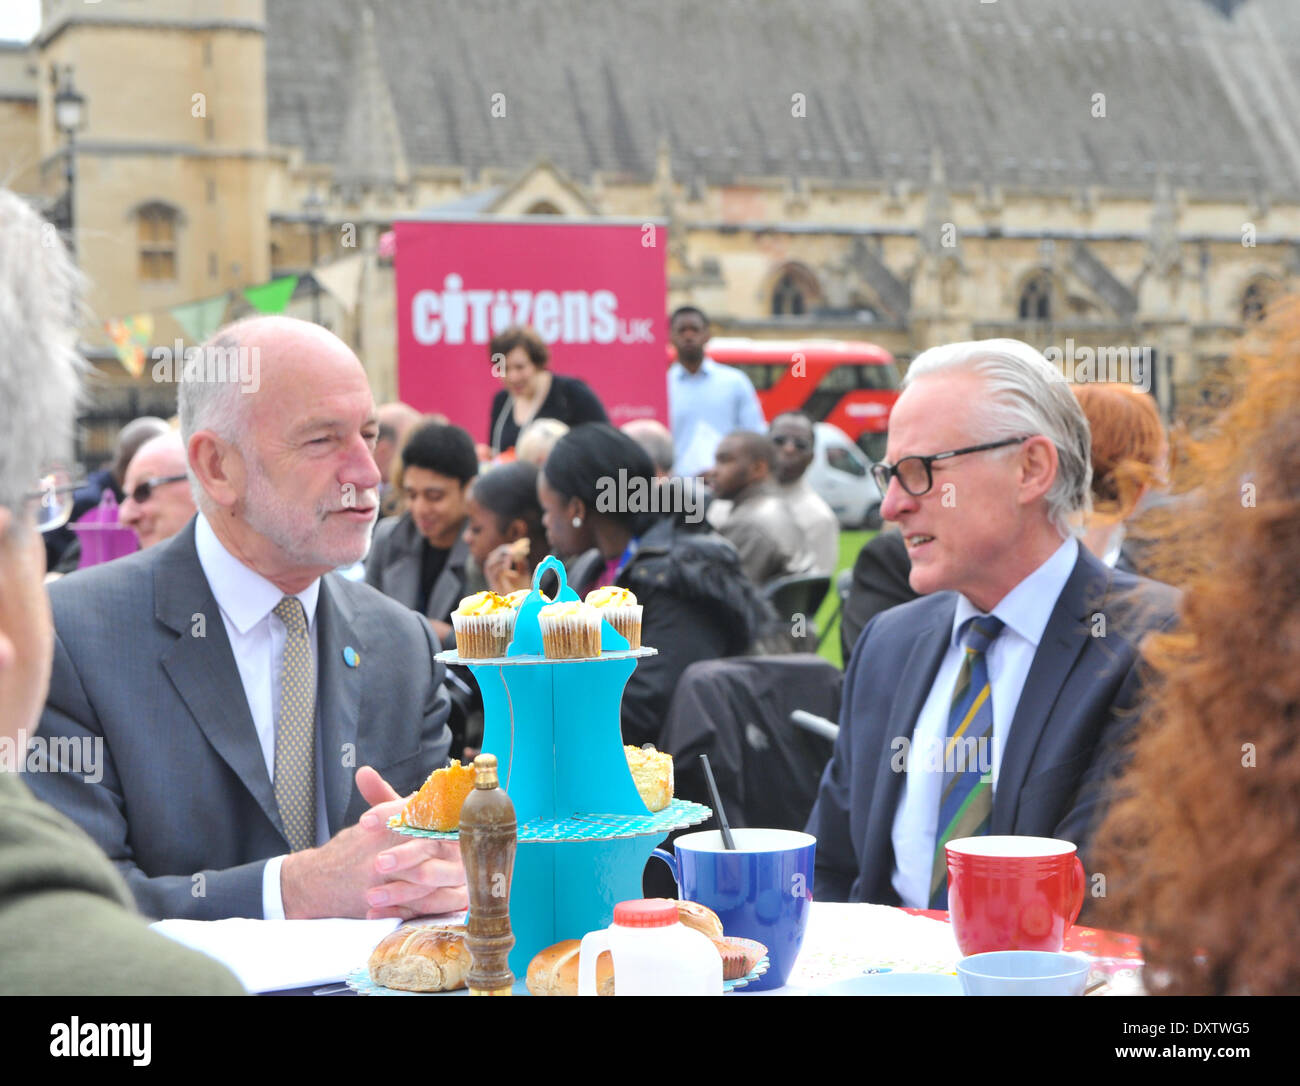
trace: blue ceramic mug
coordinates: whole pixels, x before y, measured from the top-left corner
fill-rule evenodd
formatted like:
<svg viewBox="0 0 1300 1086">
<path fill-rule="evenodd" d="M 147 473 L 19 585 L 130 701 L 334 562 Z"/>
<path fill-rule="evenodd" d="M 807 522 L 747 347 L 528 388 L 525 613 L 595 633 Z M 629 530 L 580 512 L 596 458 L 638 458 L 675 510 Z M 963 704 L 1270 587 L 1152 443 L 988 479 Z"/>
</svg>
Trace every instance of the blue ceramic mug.
<svg viewBox="0 0 1300 1086">
<path fill-rule="evenodd" d="M 756 940 L 768 948 L 770 965 L 767 973 L 747 990 L 765 990 L 784 986 L 801 948 L 813 892 L 813 875 L 816 838 L 797 831 L 743 828 L 732 831 L 737 849 L 726 851 L 719 830 L 686 834 L 674 840 L 675 856 L 659 848 L 652 853 L 669 864 L 678 885 L 679 898 L 704 904 L 719 915 L 726 935 Z"/>
</svg>

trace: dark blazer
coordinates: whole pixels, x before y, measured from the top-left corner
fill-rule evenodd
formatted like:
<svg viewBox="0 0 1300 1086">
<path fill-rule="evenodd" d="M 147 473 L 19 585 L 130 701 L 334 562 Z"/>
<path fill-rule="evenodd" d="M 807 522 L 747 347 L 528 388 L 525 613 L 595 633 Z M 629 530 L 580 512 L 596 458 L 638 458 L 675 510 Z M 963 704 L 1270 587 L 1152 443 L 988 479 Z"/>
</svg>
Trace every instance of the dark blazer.
<svg viewBox="0 0 1300 1086">
<path fill-rule="evenodd" d="M 609 422 L 608 417 L 602 404 L 587 384 L 580 379 L 553 373 L 550 391 L 535 413 L 533 418 L 552 418 L 562 422 L 572 428 L 586 422 Z M 513 416 L 514 400 L 503 387 L 494 395 L 489 418 L 489 442 L 495 454 L 515 447 L 520 429 Z"/>
<path fill-rule="evenodd" d="M 193 521 L 176 537 L 151 549 L 60 579 L 49 588 L 56 634 L 53 676 L 38 738 L 102 742 L 101 780 L 94 784 L 72 771 L 28 773 L 31 791 L 76 821 L 113 860 L 148 917 L 261 917 L 264 861 L 289 849 L 224 622 L 197 557 Z M 318 672 L 318 728 L 329 833 L 355 823 L 367 806 L 354 784 L 355 768 L 369 763 L 401 794 L 416 789 L 431 770 L 445 763 L 450 741 L 442 666 L 433 660 L 439 644 L 427 622 L 367 586 L 329 574 L 322 578 L 317 606 Z M 359 656 L 359 666 L 346 667 L 342 650 L 349 645 Z"/>
<path fill-rule="evenodd" d="M 365 581 L 408 608 L 415 609 L 420 594 L 422 557 L 424 540 L 410 513 L 406 512 L 399 517 L 384 519 L 376 526 L 370 552 L 365 563 Z M 424 614 L 428 619 L 446 622 L 466 593 L 466 586 L 471 574 L 472 559 L 463 536 L 458 536 L 438 577 L 431 588 Z"/>
<path fill-rule="evenodd" d="M 1080 547 L 1080 556 L 1057 601 L 1025 681 L 1001 762 L 989 833 L 1054 837 L 1073 841 L 1083 854 L 1101 814 L 1106 783 L 1118 767 L 1133 723 L 1140 684 L 1138 645 L 1145 632 L 1173 624 L 1177 595 L 1172 588 L 1109 569 Z M 899 904 L 891 882 L 894 865 L 891 833 L 904 779 L 891 766 L 895 737 L 910 737 L 950 640 L 957 594 L 946 591 L 883 611 L 870 622 L 857 642 L 847 671 L 835 752 L 825 771 L 807 829 L 818 838 L 814 889 L 819 899 Z"/>
</svg>

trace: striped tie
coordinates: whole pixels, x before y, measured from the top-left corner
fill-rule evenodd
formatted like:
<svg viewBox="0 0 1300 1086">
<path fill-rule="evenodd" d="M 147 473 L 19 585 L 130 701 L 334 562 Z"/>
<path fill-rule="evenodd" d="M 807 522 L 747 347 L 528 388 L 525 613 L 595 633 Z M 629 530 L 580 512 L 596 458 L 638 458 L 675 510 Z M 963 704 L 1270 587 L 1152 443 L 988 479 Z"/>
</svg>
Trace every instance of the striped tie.
<svg viewBox="0 0 1300 1086">
<path fill-rule="evenodd" d="M 285 596 L 272 611 L 287 628 L 280 673 L 280 697 L 275 734 L 274 793 L 290 847 L 294 851 L 313 847 L 316 834 L 316 797 L 314 744 L 315 672 L 303 605 L 296 597 Z"/>
<path fill-rule="evenodd" d="M 981 615 L 968 620 L 962 637 L 965 652 L 951 702 L 944 756 L 944 788 L 941 798 L 932 873 L 930 908 L 947 909 L 947 870 L 945 845 L 950 840 L 982 835 L 988 832 L 993 802 L 992 784 L 981 770 L 981 762 L 991 766 L 991 748 L 993 733 L 993 715 L 986 651 L 1003 629 L 1004 623 L 995 616 Z"/>
</svg>

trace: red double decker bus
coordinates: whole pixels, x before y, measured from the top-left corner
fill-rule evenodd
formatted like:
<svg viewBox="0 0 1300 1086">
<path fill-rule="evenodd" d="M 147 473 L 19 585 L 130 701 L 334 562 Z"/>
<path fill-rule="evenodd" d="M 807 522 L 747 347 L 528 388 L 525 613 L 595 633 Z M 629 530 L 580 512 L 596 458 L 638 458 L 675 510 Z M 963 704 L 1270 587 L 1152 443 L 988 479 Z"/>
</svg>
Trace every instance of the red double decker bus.
<svg viewBox="0 0 1300 1086">
<path fill-rule="evenodd" d="M 767 420 L 787 411 L 801 411 L 815 421 L 825 421 L 844 431 L 872 460 L 884 459 L 889 415 L 899 395 L 899 372 L 892 353 L 875 344 L 863 341 L 810 340 L 786 341 L 720 337 L 709 339 L 705 353 L 718 362 L 736 366 L 750 377 Z"/>
</svg>

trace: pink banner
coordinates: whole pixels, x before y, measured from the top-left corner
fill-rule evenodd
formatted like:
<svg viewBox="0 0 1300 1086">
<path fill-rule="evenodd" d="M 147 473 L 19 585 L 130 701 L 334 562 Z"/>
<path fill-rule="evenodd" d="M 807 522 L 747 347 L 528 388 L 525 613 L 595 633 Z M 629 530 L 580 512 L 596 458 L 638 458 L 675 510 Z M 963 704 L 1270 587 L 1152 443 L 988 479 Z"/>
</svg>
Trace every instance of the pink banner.
<svg viewBox="0 0 1300 1086">
<path fill-rule="evenodd" d="M 615 426 L 641 416 L 666 421 L 666 231 L 662 225 L 495 221 L 401 221 L 395 224 L 399 397 L 424 412 L 442 412 L 481 441 L 486 440 L 491 401 L 503 384 L 492 372 L 489 343 L 494 333 L 514 324 L 531 324 L 549 346 L 551 372 L 583 379 L 597 394 Z"/>
</svg>

